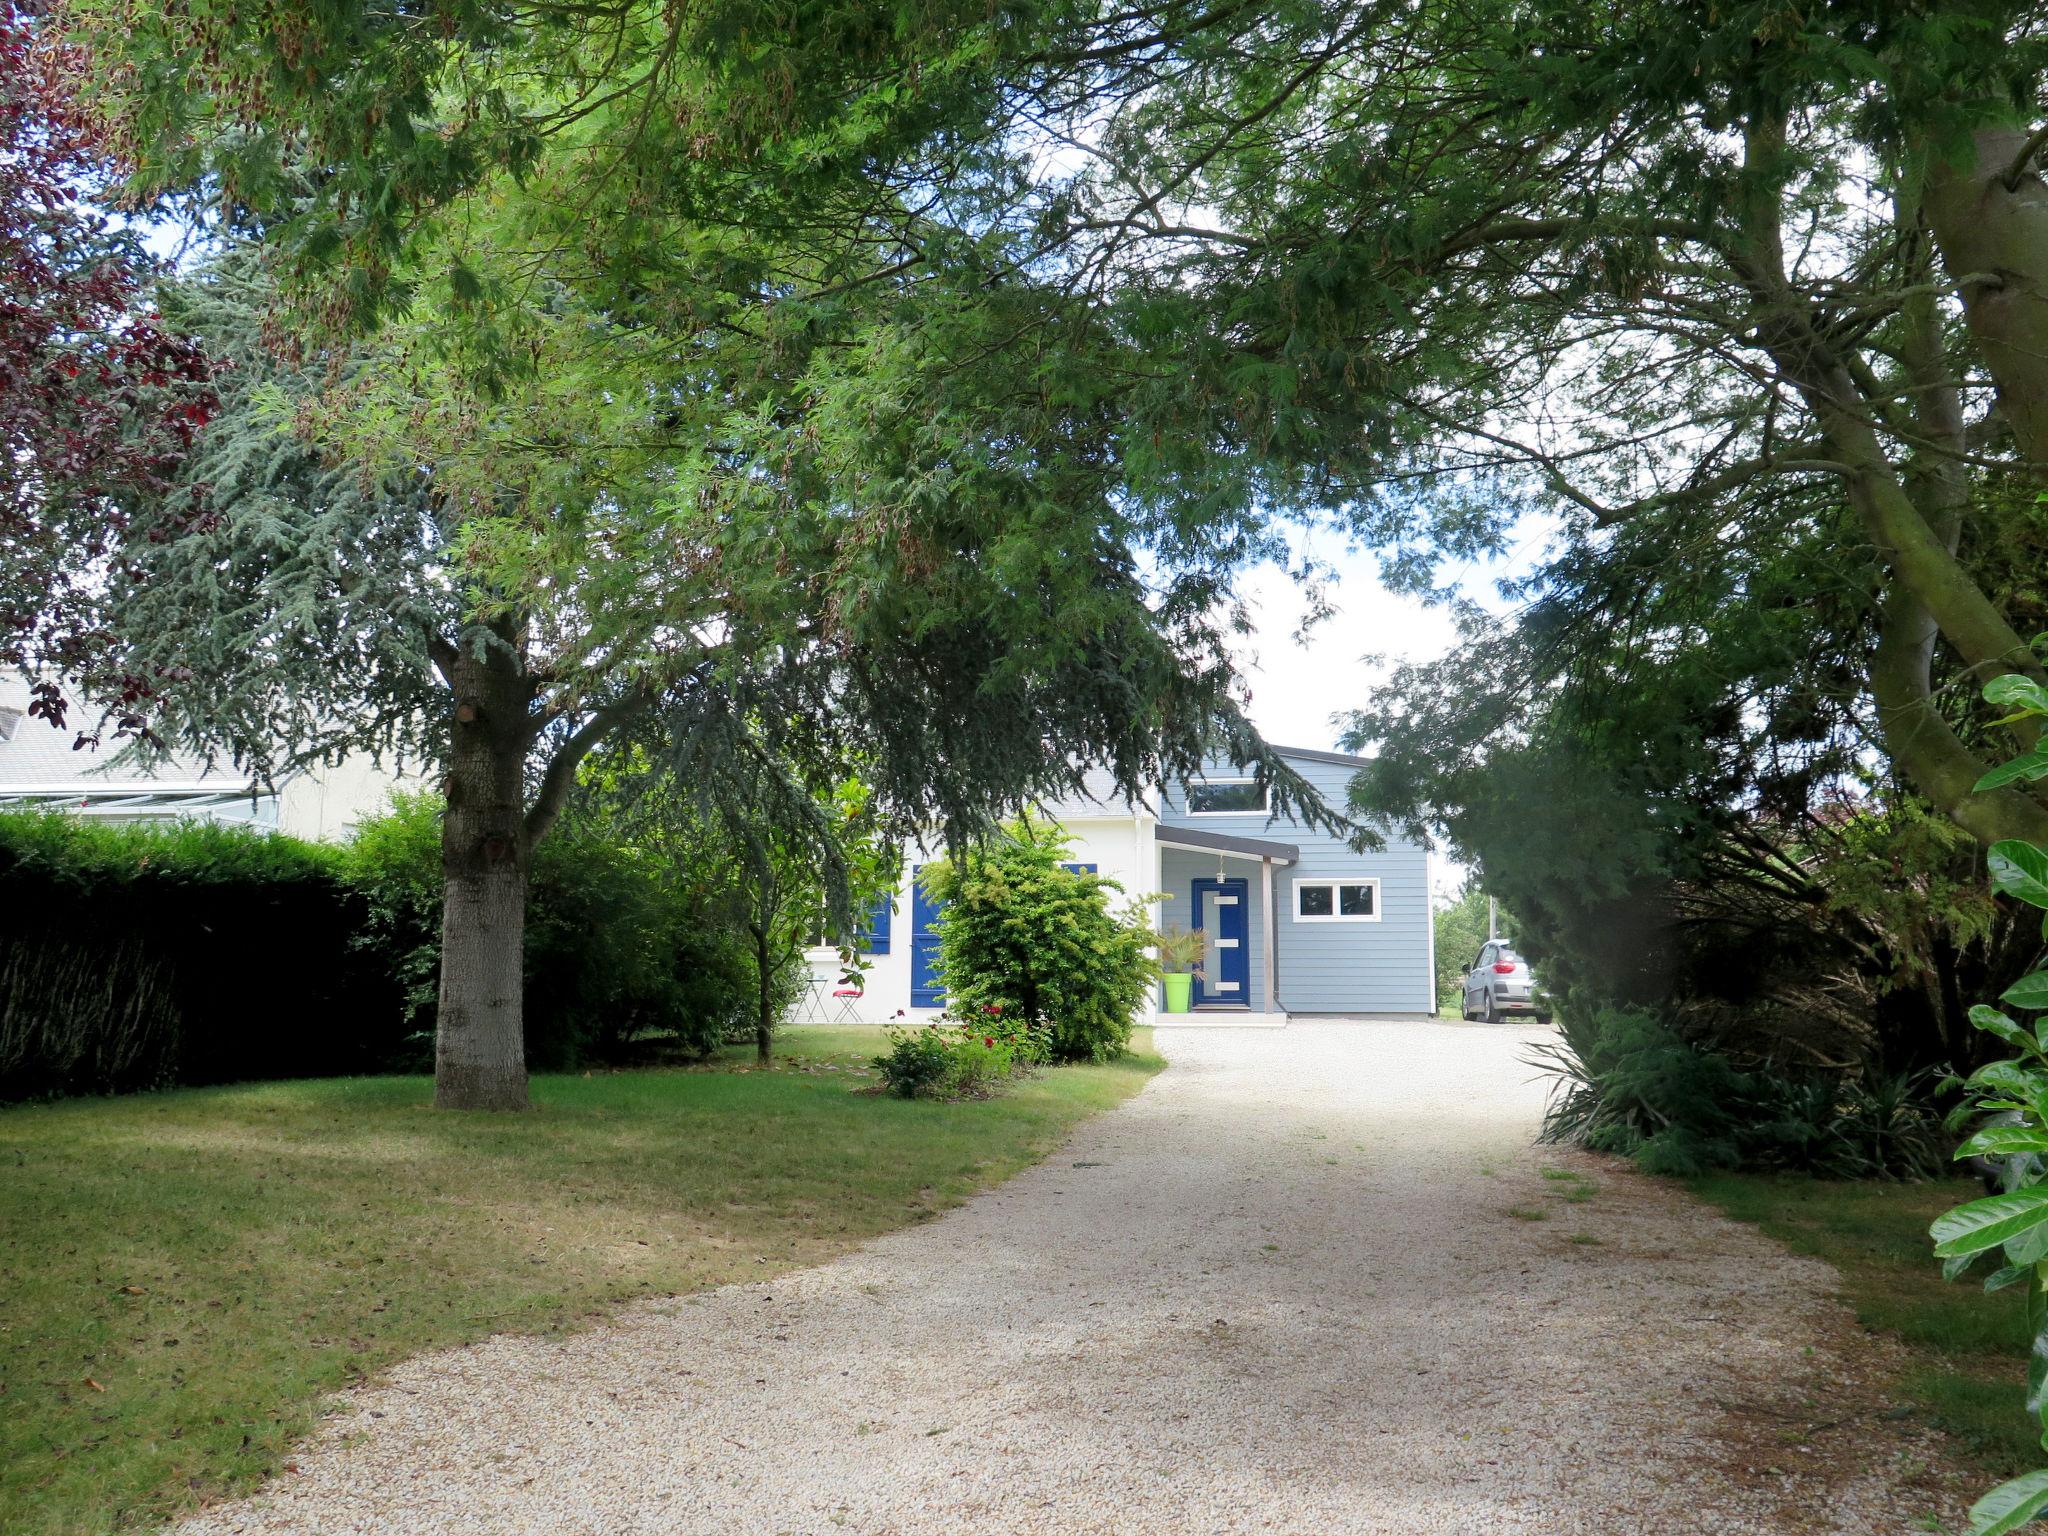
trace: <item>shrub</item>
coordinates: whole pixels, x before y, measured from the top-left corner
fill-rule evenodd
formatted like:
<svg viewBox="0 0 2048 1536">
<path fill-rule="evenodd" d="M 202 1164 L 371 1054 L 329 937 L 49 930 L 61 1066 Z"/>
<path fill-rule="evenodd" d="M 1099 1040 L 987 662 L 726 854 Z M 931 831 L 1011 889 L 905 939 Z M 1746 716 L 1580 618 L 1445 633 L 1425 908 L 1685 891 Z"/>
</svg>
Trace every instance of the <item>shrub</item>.
<svg viewBox="0 0 2048 1536">
<path fill-rule="evenodd" d="M 1945 1170 L 1948 1149 L 1937 1101 L 1939 1073 L 1790 1072 L 1761 1067 L 1743 1070 L 1722 1054 L 1694 1045 L 1642 1010 L 1611 1008 L 1562 1018 L 1560 1041 L 1536 1047 L 1531 1059 L 1556 1077 L 1541 1138 L 1628 1155 L 1648 1172 L 1681 1176 L 1737 1167 L 1795 1170 L 1833 1177 L 1931 1177 Z"/>
<path fill-rule="evenodd" d="M 0 1100 L 250 1079 L 423 1070 L 430 1066 L 438 973 L 441 805 L 436 795 L 404 795 L 341 848 L 214 822 L 115 826 L 48 812 L 0 813 L 0 903 L 11 917 L 0 933 Z M 698 1054 L 751 1032 L 756 987 L 750 954 L 732 919 L 730 889 L 675 857 L 657 856 L 569 821 L 537 849 L 528 913 L 526 1026 L 529 1065 L 555 1071 L 591 1059 L 616 1060 L 649 1040 Z"/>
<path fill-rule="evenodd" d="M 873 1059 L 889 1091 L 903 1098 L 957 1098 L 988 1096 L 995 1084 L 1050 1059 L 1051 1033 L 1046 1027 L 1003 1016 L 1000 1005 L 985 1004 L 971 1014 L 956 1010 L 919 1028 L 890 1030 L 891 1051 Z"/>
<path fill-rule="evenodd" d="M 751 1032 L 755 982 L 751 959 L 723 890 L 667 858 L 569 819 L 535 849 L 527 913 L 525 1022 L 528 1064 L 536 1070 L 562 1070 L 589 1059 L 616 1060 L 653 1035 L 698 1054 Z M 432 794 L 398 795 L 389 814 L 364 823 L 346 854 L 347 879 L 363 894 L 369 919 L 357 943 L 387 954 L 403 986 L 411 1031 L 429 1055 L 437 987 L 441 889 L 440 798 Z"/>
<path fill-rule="evenodd" d="M 989 846 L 927 866 L 923 877 L 943 907 L 938 923 L 941 975 L 950 1003 L 967 1019 L 984 1015 L 991 1006 L 1020 1026 L 1044 1028 L 1049 1060 L 1111 1060 L 1127 1052 L 1133 1017 L 1146 1000 L 1158 969 L 1146 949 L 1154 936 L 1136 911 L 1113 912 L 1109 895 L 1122 887 L 1090 871 L 1065 868 L 1069 847 L 1058 829 L 1028 818 L 1014 824 Z"/>
<path fill-rule="evenodd" d="M 952 1044 L 935 1021 L 921 1028 L 891 1030 L 888 1037 L 891 1042 L 891 1051 L 875 1058 L 873 1063 L 881 1074 L 887 1089 L 900 1098 L 940 1097 L 949 1089 L 954 1069 Z"/>
</svg>

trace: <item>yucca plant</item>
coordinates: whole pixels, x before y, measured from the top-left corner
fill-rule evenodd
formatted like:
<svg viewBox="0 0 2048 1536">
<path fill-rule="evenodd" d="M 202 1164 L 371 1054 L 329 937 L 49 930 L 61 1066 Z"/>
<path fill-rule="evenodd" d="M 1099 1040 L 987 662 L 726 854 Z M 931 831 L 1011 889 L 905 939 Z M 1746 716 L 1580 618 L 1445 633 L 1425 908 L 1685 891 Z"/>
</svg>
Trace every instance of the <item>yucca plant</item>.
<svg viewBox="0 0 2048 1536">
<path fill-rule="evenodd" d="M 1199 974 L 1201 961 L 1205 953 L 1206 937 L 1200 930 L 1168 929 L 1155 934 L 1154 946 L 1161 971 L 1166 974 Z"/>
</svg>

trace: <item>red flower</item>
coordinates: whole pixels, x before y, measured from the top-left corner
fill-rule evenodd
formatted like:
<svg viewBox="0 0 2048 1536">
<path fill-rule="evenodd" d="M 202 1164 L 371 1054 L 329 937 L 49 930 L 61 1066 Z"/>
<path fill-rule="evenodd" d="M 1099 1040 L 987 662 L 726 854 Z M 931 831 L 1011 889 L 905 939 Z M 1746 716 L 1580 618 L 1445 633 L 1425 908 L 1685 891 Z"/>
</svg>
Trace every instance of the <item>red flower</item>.
<svg viewBox="0 0 2048 1536">
<path fill-rule="evenodd" d="M 987 1047 L 992 1048 L 994 1044 L 993 1037 L 987 1037 L 984 1042 Z"/>
<path fill-rule="evenodd" d="M 998 1014 L 1002 1013 L 1002 1007 L 999 1003 L 989 1004 L 989 1011 Z"/>
</svg>

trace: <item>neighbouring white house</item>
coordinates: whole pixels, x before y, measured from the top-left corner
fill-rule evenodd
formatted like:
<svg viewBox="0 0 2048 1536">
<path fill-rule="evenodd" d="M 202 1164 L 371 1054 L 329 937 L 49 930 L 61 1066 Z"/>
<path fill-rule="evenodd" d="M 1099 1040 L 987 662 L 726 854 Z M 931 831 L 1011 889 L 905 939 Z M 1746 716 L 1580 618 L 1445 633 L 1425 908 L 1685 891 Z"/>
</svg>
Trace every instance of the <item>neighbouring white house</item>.
<svg viewBox="0 0 2048 1536">
<path fill-rule="evenodd" d="M 195 818 L 257 826 L 312 840 L 345 840 L 359 822 L 382 811 L 402 779 L 363 756 L 350 758 L 333 767 L 293 773 L 270 788 L 227 766 L 209 768 L 180 755 L 151 768 L 121 757 L 117 747 L 73 751 L 74 733 L 28 715 L 29 680 L 18 674 L 0 674 L 0 807 L 40 807 L 88 817 L 127 822 Z"/>
<path fill-rule="evenodd" d="M 1187 1022 L 1281 1024 L 1288 1016 L 1434 1015 L 1436 1003 L 1429 856 L 1423 847 L 1391 838 L 1380 851 L 1357 853 L 1338 838 L 1270 815 L 1264 793 L 1245 772 L 1217 763 L 1196 780 L 1129 804 L 1116 797 L 1106 775 L 1091 775 L 1092 794 L 1042 807 L 1071 835 L 1071 860 L 1117 881 L 1133 897 L 1156 895 L 1154 926 L 1200 930 L 1205 951 Z M 934 850 L 915 848 L 907 858 L 897 893 L 872 913 L 866 935 L 870 960 L 858 998 L 831 998 L 834 951 L 814 955 L 818 992 L 805 1011 L 809 1017 L 850 1016 L 869 1021 L 933 1018 L 945 1007 L 937 972 L 936 908 L 915 875 Z M 1334 806 L 1344 806 L 1349 777 L 1367 760 L 1334 752 L 1278 746 L 1275 750 Z"/>
</svg>

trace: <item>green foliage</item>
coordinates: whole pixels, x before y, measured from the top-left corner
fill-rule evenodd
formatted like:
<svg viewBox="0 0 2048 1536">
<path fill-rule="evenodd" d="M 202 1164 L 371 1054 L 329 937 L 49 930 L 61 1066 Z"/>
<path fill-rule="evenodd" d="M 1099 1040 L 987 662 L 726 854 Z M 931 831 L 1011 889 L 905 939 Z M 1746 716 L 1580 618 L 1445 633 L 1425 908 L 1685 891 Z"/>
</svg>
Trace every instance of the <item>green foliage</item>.
<svg viewBox="0 0 2048 1536">
<path fill-rule="evenodd" d="M 1353 814 L 1443 836 L 1514 915 L 1514 938 L 1553 995 L 1582 1012 L 1607 1006 L 1649 1009 L 1743 1065 L 1858 1062 L 1886 1072 L 1968 1062 L 1977 1048 L 1958 1000 L 1980 987 L 2005 985 L 2030 959 L 2030 937 L 1987 898 L 1971 838 L 1900 785 L 1869 775 L 1864 728 L 1801 710 L 1817 682 L 1775 666 L 1761 703 L 1726 681 L 1763 664 L 1717 642 L 1665 647 L 1661 668 L 1605 649 L 1515 700 L 1504 731 L 1497 693 L 1460 679 L 1543 674 L 1538 633 L 1496 648 L 1488 662 L 1402 669 L 1373 711 L 1357 714 L 1354 744 L 1377 743 L 1377 754 L 1351 785 Z M 1437 961 L 1446 975 L 1477 952 L 1469 941 L 1456 950 L 1440 940 Z M 1800 626 L 1780 643 L 1810 651 L 1825 638 Z M 1702 635 L 1690 609 L 1672 617 L 1679 636 Z M 1447 921 L 1483 924 L 1477 904 Z"/>
<path fill-rule="evenodd" d="M 19 915 L 0 934 L 0 1100 L 250 1079 L 419 1070 L 431 1060 L 431 1024 L 438 982 L 441 840 L 439 797 L 410 793 L 339 848 L 212 822 L 119 826 L 51 813 L 0 814 L 0 902 Z M 724 856 L 682 839 L 636 845 L 594 820 L 574 819 L 536 852 L 528 906 L 526 1020 L 528 1057 L 546 1070 L 627 1058 L 650 1046 L 699 1054 L 752 1032 L 759 989 Z M 779 1014 L 793 998 L 793 977 L 771 976 L 768 1002 Z"/>
<path fill-rule="evenodd" d="M 1561 1040 L 1534 1047 L 1531 1059 L 1555 1077 L 1542 1135 L 1544 1142 L 1568 1142 L 1632 1157 L 1648 1172 L 1686 1177 L 1727 1169 L 1784 1169 L 1835 1178 L 1930 1178 L 1945 1169 L 1946 1152 L 1934 1074 L 1922 1072 L 1847 1074 L 1737 1069 L 1725 1056 L 1687 1041 L 1647 1011 L 1610 1008 L 1563 1018 Z"/>
<path fill-rule="evenodd" d="M 953 1044 L 934 1022 L 921 1029 L 892 1031 L 889 1035 L 891 1050 L 873 1061 L 889 1091 L 901 1098 L 936 1097 L 948 1092 L 954 1072 Z"/>
<path fill-rule="evenodd" d="M 1154 950 L 1162 974 L 1191 974 L 1199 971 L 1206 949 L 1205 935 L 1195 929 L 1165 929 L 1154 937 Z"/>
<path fill-rule="evenodd" d="M 952 1008 L 945 1019 L 931 1021 L 920 1027 L 888 1030 L 891 1051 L 873 1060 L 889 1091 L 902 1098 L 986 1098 L 1003 1081 L 1051 1059 L 1051 1031 L 1045 1027 L 1003 1018 L 999 1005 L 988 1004 L 969 1016 Z"/>
<path fill-rule="evenodd" d="M 1433 913 L 1438 1011 L 1461 1011 L 1464 1003 L 1463 980 L 1468 968 L 1488 938 L 1488 898 L 1476 882 L 1468 883 L 1456 899 Z"/>
<path fill-rule="evenodd" d="M 1118 883 L 1094 873 L 1062 867 L 1072 855 L 1060 828 L 1026 816 L 988 843 L 926 866 L 921 876 L 943 908 L 937 924 L 940 943 L 939 969 L 950 1007 L 969 1020 L 992 1009 L 1007 1019 L 1048 1030 L 1051 1060 L 1113 1060 L 1126 1052 L 1134 1019 L 1159 971 L 1146 949 L 1155 938 L 1135 904 L 1123 913 L 1111 909 L 1110 892 L 1122 892 Z"/>
<path fill-rule="evenodd" d="M 378 960 L 353 944 L 365 917 L 336 850 L 253 829 L 203 822 L 118 826 L 44 811 L 0 813 L 0 904 L 10 915 L 0 932 L 0 1100 L 133 1090 L 251 1078 L 312 1076 L 385 1069 L 402 1053 L 404 1029 L 395 987 Z"/>
<path fill-rule="evenodd" d="M 1978 1129 L 1955 1149 L 1955 1158 L 1986 1160 L 2000 1170 L 2003 1192 L 1957 1206 L 1936 1219 L 1928 1231 L 1947 1278 L 1955 1279 L 1987 1255 L 1995 1254 L 2001 1263 L 1983 1282 L 1987 1290 L 2023 1285 L 2030 1345 L 2026 1409 L 2042 1426 L 2041 1444 L 2048 1449 L 2048 970 L 2038 969 L 2006 988 L 2000 1000 L 2018 1012 L 2040 1014 L 2031 1027 L 1983 1003 L 1969 1010 L 1973 1026 L 2003 1043 L 2014 1054 L 1982 1065 L 1963 1085 L 1973 1100 L 1956 1118 L 1981 1117 Z M 1993 887 L 2027 907 L 2041 911 L 2040 932 L 2048 938 L 2048 850 L 2017 839 L 1997 841 L 1986 855 Z M 1989 1491 L 1971 1510 L 1971 1536 L 2004 1536 L 2048 1510 L 2048 1468 L 2027 1472 Z M 2010 674 L 1993 679 L 1982 690 L 1987 701 L 2011 711 L 2000 724 L 2023 722 L 2030 728 L 2020 762 L 2032 757 L 2032 732 L 2048 714 L 2048 692 L 2030 679 Z M 1998 788 L 2014 776 L 1996 767 L 1981 776 L 1978 791 Z"/>
<path fill-rule="evenodd" d="M 539 1070 L 561 1070 L 591 1059 L 617 1061 L 650 1036 L 698 1054 L 752 1032 L 756 987 L 751 956 L 722 867 L 704 869 L 715 857 L 682 837 L 641 844 L 621 840 L 616 828 L 575 816 L 535 850 L 528 898 L 525 1020 L 528 1060 Z M 347 878 L 366 900 L 368 918 L 355 943 L 386 958 L 405 987 L 408 1016 L 424 1064 L 437 988 L 441 875 L 441 801 L 435 794 L 396 795 L 390 812 L 365 821 L 344 853 Z M 770 989 L 777 1010 L 789 999 L 789 983 L 776 977 Z"/>
</svg>

